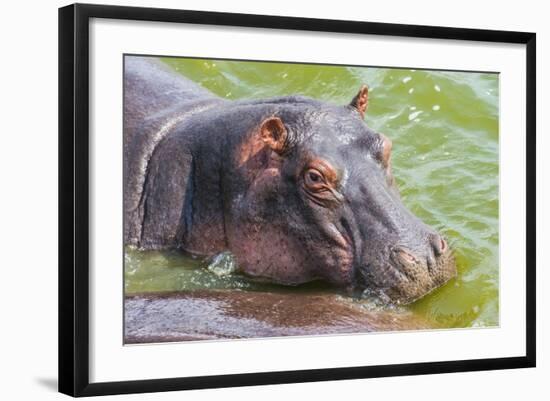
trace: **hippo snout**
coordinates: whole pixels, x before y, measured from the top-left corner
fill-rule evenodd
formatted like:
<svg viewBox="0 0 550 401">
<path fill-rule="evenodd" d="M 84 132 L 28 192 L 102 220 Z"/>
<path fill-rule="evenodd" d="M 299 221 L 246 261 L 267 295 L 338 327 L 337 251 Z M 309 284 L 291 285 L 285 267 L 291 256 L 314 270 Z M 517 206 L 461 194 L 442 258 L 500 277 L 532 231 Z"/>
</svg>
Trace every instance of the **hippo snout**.
<svg viewBox="0 0 550 401">
<path fill-rule="evenodd" d="M 362 272 L 366 285 L 370 292 L 374 291 L 379 296 L 396 304 L 408 304 L 416 301 L 456 276 L 457 272 L 453 254 L 445 239 L 438 234 L 433 234 L 428 237 L 426 246 L 421 248 L 402 245 L 397 245 L 390 247 L 388 260 L 377 265 L 370 264 L 364 267 Z"/>
</svg>

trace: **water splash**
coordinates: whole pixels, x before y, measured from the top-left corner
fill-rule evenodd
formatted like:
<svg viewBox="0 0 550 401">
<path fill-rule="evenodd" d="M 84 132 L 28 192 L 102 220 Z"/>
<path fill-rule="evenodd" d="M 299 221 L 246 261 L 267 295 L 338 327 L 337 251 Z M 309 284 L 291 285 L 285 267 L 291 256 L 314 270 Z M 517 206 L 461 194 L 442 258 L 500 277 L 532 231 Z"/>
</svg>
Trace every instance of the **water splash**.
<svg viewBox="0 0 550 401">
<path fill-rule="evenodd" d="M 234 256 L 231 252 L 226 251 L 216 255 L 211 259 L 208 265 L 207 269 L 211 272 L 220 277 L 228 276 L 237 271 L 237 264 L 236 260 Z"/>
</svg>

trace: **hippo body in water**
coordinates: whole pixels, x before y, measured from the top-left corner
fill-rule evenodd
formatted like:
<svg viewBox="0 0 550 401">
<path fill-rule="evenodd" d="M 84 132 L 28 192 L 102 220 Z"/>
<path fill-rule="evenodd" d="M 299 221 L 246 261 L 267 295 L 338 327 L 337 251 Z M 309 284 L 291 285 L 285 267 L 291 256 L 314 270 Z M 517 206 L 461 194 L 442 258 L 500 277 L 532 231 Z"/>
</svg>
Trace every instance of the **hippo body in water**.
<svg viewBox="0 0 550 401">
<path fill-rule="evenodd" d="M 454 277 L 456 270 L 451 251 L 442 237 L 407 210 L 401 202 L 391 171 L 391 142 L 385 136 L 370 129 L 363 120 L 369 91 L 363 86 L 348 105 L 335 105 L 300 96 L 292 96 L 258 100 L 229 101 L 218 97 L 152 59 L 126 55 L 124 73 L 124 244 L 146 249 L 177 248 L 194 254 L 211 255 L 228 250 L 235 256 L 241 273 L 279 284 L 294 285 L 315 280 L 324 280 L 350 290 L 366 290 L 394 303 L 410 303 Z"/>
<path fill-rule="evenodd" d="M 435 322 L 426 320 L 403 308 L 390 308 L 383 310 L 371 307 L 363 301 L 326 292 L 256 292 L 213 290 L 196 290 L 187 292 L 134 294 L 127 296 L 125 300 L 124 329 L 124 340 L 126 344 L 199 340 L 207 340 L 241 338 L 299 336 L 429 329 L 442 328 Z"/>
</svg>

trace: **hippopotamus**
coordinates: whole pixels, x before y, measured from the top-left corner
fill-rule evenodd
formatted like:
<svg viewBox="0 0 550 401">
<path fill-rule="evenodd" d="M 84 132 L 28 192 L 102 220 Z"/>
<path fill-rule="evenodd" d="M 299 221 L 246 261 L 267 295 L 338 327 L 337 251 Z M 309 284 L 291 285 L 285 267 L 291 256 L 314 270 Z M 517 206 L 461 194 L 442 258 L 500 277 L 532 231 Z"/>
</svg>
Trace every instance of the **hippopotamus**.
<svg viewBox="0 0 550 401">
<path fill-rule="evenodd" d="M 296 285 L 321 279 L 352 293 L 366 292 L 390 303 L 405 304 L 415 301 L 457 275 L 452 251 L 443 236 L 414 216 L 402 203 L 392 172 L 391 160 L 392 142 L 387 136 L 370 128 L 364 121 L 369 95 L 368 86 L 361 86 L 348 104 L 338 105 L 298 95 L 248 100 L 229 100 L 218 97 L 154 58 L 124 56 L 124 245 L 147 249 L 175 249 L 206 257 L 229 251 L 234 255 L 239 272 L 256 279 L 284 285 Z"/>
</svg>

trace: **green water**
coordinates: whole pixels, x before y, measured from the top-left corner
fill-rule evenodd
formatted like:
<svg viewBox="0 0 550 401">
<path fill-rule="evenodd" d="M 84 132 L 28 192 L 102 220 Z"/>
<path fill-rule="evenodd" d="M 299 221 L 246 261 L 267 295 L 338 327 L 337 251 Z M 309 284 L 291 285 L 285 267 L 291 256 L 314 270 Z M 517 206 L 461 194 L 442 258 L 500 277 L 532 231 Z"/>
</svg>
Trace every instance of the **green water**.
<svg viewBox="0 0 550 401">
<path fill-rule="evenodd" d="M 375 68 L 346 67 L 168 58 L 162 60 L 179 72 L 220 96 L 228 99 L 269 97 L 283 95 L 300 94 L 340 104 L 348 104 L 363 82 L 370 87 L 369 106 L 366 119 L 368 125 L 391 138 L 394 144 L 392 157 L 394 172 L 405 205 L 424 221 L 444 234 L 453 248 L 457 259 L 458 277 L 419 301 L 406 307 L 416 313 L 446 327 L 498 326 L 499 251 L 498 214 L 498 140 L 499 86 L 498 75 L 492 74 Z M 238 275 L 220 275 L 205 268 L 208 262 L 176 253 L 127 251 L 125 269 L 125 287 L 127 293 L 147 291 L 182 290 L 202 288 L 233 288 L 248 291 L 277 290 L 286 292 L 290 289 L 254 283 Z M 292 289 L 296 291 L 308 291 L 316 284 Z"/>
</svg>

